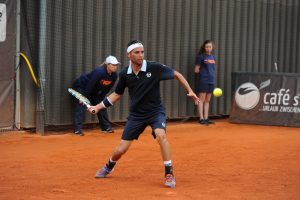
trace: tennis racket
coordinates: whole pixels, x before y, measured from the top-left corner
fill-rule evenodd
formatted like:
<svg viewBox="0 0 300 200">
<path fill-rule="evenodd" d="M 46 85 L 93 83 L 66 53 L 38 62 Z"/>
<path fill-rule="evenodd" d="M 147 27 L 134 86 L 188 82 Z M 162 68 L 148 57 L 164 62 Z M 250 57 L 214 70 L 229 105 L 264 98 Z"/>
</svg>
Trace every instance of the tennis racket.
<svg viewBox="0 0 300 200">
<path fill-rule="evenodd" d="M 89 100 L 84 96 L 82 94 L 71 88 L 68 88 L 68 92 L 82 103 L 88 108 L 92 107 L 91 106 L 91 104 Z M 93 115 L 95 112 L 95 110 L 92 110 Z"/>
</svg>

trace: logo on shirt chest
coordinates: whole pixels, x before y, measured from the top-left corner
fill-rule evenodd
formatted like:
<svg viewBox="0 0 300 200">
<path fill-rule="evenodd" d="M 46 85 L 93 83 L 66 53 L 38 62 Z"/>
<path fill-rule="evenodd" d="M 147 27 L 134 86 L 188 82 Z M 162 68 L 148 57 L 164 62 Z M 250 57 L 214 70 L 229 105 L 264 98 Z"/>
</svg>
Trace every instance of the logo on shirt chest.
<svg viewBox="0 0 300 200">
<path fill-rule="evenodd" d="M 204 63 L 209 64 L 215 64 L 215 60 L 211 59 L 206 59 L 205 58 Z"/>
<path fill-rule="evenodd" d="M 111 84 L 113 82 L 110 80 L 102 80 L 101 79 L 100 84 L 103 85 L 107 86 Z"/>
</svg>

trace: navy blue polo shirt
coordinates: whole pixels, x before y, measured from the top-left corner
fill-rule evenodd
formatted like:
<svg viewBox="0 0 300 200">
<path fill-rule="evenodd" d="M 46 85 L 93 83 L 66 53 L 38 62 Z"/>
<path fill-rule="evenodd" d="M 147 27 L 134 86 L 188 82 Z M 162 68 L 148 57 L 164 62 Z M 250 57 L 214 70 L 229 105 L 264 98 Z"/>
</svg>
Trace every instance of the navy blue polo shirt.
<svg viewBox="0 0 300 200">
<path fill-rule="evenodd" d="M 120 95 L 123 95 L 125 88 L 128 87 L 128 91 L 131 99 L 130 112 L 130 117 L 147 118 L 153 116 L 160 112 L 165 112 L 161 101 L 160 92 L 160 81 L 170 79 L 174 79 L 174 70 L 163 65 L 157 62 L 149 61 L 144 60 L 141 69 L 137 75 L 135 75 L 130 65 L 122 69 L 119 75 L 119 81 L 116 87 L 115 92 Z"/>
<path fill-rule="evenodd" d="M 88 98 L 90 98 L 94 96 L 104 97 L 111 89 L 114 85 L 117 79 L 117 74 L 118 73 L 114 72 L 110 74 L 107 72 L 107 68 L 106 66 L 96 67 L 93 71 L 85 74 L 83 74 L 75 81 L 74 86 L 75 87 L 79 87 L 83 90 L 82 94 Z"/>
<path fill-rule="evenodd" d="M 199 78 L 200 83 L 210 84 L 214 84 L 215 63 L 215 59 L 216 60 L 214 55 L 200 54 L 202 55 L 197 56 L 195 65 L 200 65 L 200 69 Z"/>
</svg>

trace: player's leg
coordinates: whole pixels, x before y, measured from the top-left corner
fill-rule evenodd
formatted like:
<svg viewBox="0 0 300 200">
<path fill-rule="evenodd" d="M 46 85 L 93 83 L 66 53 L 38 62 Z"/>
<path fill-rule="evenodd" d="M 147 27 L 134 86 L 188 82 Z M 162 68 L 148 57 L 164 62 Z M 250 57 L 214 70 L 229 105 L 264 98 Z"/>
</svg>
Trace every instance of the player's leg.
<svg viewBox="0 0 300 200">
<path fill-rule="evenodd" d="M 158 128 L 154 130 L 154 131 L 156 138 L 156 139 L 159 144 L 162 156 L 162 158 L 164 162 L 166 161 L 170 161 L 171 159 L 171 151 L 169 143 L 167 140 L 166 134 L 164 129 L 160 129 Z M 171 172 L 173 171 L 169 171 L 167 172 Z"/>
<path fill-rule="evenodd" d="M 104 167 L 96 173 L 96 178 L 103 178 L 107 176 L 113 169 L 116 163 L 127 151 L 131 145 L 134 139 L 138 139 L 139 135 L 143 132 L 147 125 L 147 123 L 145 123 L 145 120 L 135 120 L 129 117 L 128 116 L 128 120 L 125 126 L 122 136 L 122 138 L 119 144 L 113 152 L 112 155 Z"/>
<path fill-rule="evenodd" d="M 166 134 L 164 129 L 156 128 L 154 131 L 156 138 L 159 144 L 165 169 L 165 186 L 172 187 L 172 188 L 175 187 L 176 183 L 173 171 L 173 168 L 171 156 L 171 149 L 169 143 L 167 139 Z"/>
<path fill-rule="evenodd" d="M 152 133 L 154 137 L 157 141 L 160 147 L 162 157 L 165 169 L 165 185 L 169 187 L 175 187 L 176 184 L 174 175 L 173 170 L 173 168 L 171 156 L 171 148 L 166 136 L 166 117 L 164 112 L 161 112 L 155 117 L 150 120 L 150 124 L 152 128 L 153 132 Z"/>
<path fill-rule="evenodd" d="M 105 178 L 108 174 L 112 172 L 116 163 L 127 151 L 131 145 L 133 141 L 134 140 L 129 141 L 120 139 L 122 140 L 120 142 L 119 144 L 113 152 L 111 156 L 108 161 L 104 167 L 98 171 L 97 172 L 95 176 L 97 178 Z"/>
<path fill-rule="evenodd" d="M 124 140 L 122 138 L 119 144 L 115 149 L 113 152 L 112 157 L 111 155 L 111 160 L 115 162 L 119 160 L 122 156 L 123 155 L 127 152 L 133 141 L 134 140 Z"/>
</svg>

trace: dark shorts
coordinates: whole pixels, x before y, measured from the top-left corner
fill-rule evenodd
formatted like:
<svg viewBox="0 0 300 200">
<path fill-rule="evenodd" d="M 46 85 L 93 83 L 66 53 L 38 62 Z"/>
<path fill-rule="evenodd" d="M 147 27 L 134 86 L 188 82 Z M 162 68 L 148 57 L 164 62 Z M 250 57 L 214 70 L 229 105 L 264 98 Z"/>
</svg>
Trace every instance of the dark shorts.
<svg viewBox="0 0 300 200">
<path fill-rule="evenodd" d="M 150 125 L 152 129 L 152 134 L 155 139 L 156 137 L 154 131 L 154 130 L 158 128 L 166 130 L 166 117 L 164 112 L 160 112 L 152 117 L 146 118 L 140 119 L 142 118 L 137 118 L 129 116 L 127 121 L 122 135 L 122 139 L 125 140 L 132 140 L 136 139 L 136 141 L 143 132 L 148 125 Z"/>
<path fill-rule="evenodd" d="M 198 86 L 197 94 L 198 93 L 202 93 L 206 92 L 204 93 L 209 93 L 213 92 L 215 86 L 213 85 L 215 84 L 204 83 L 200 83 Z"/>
</svg>

